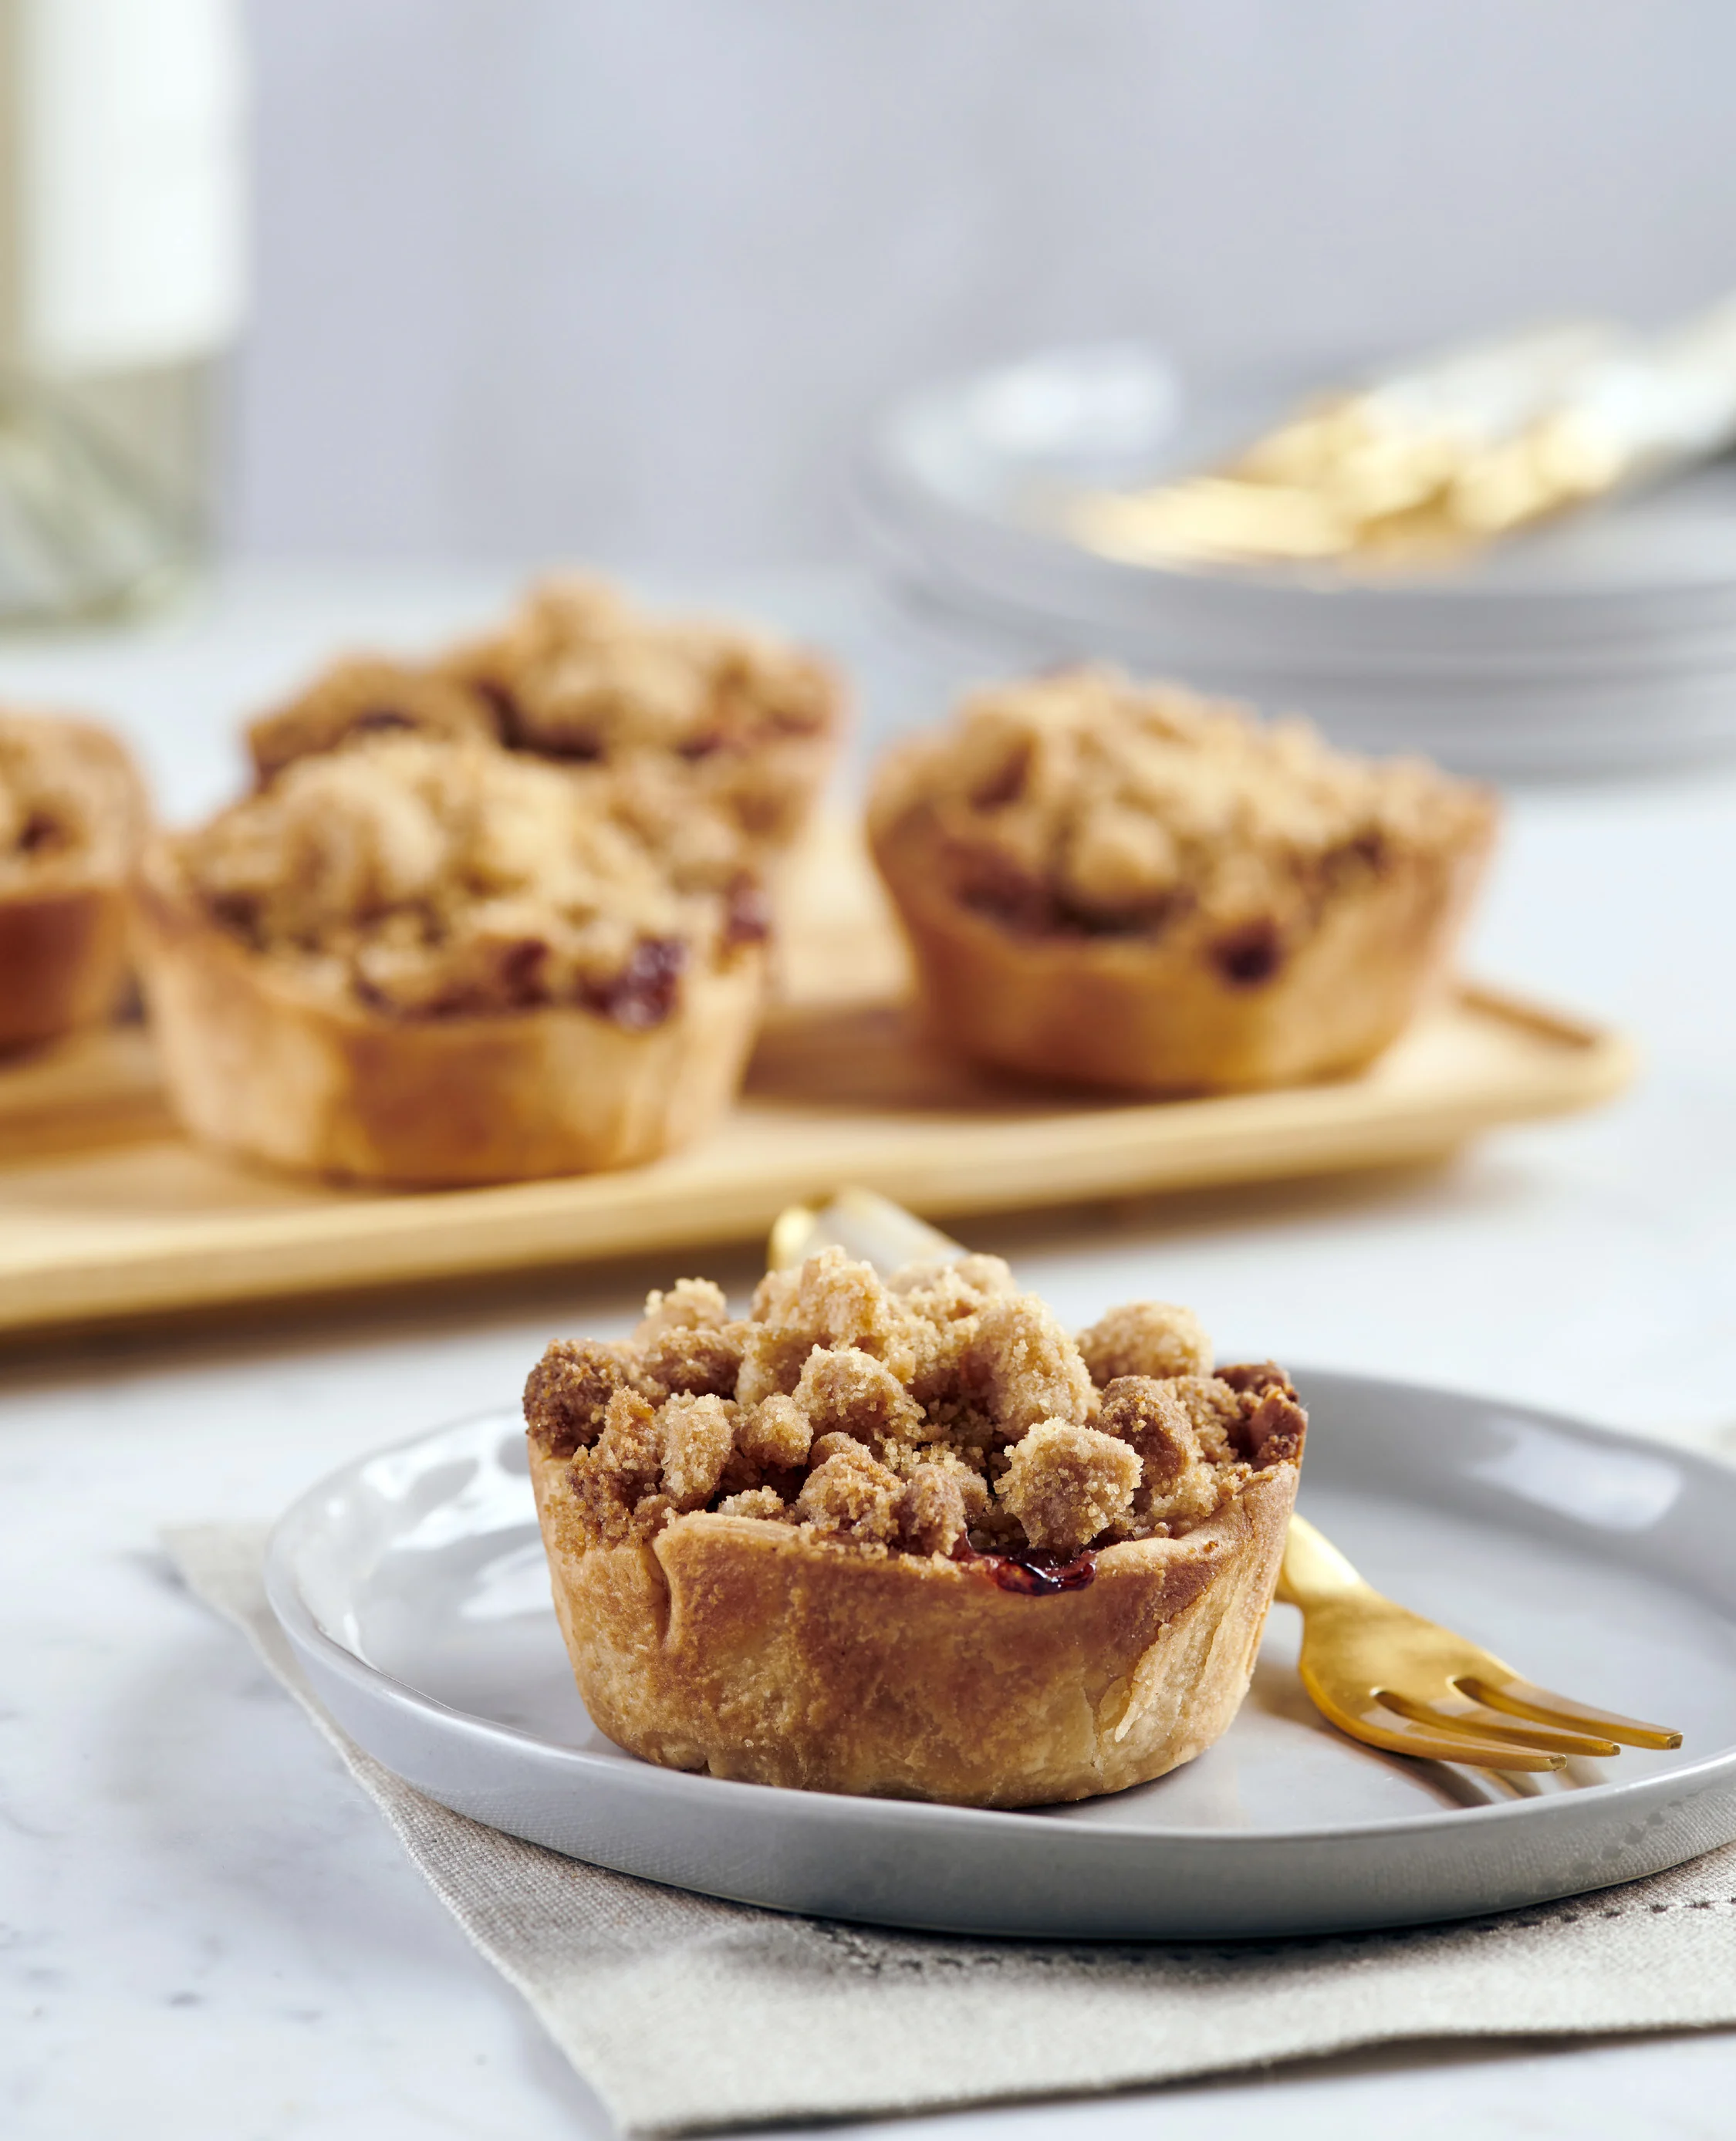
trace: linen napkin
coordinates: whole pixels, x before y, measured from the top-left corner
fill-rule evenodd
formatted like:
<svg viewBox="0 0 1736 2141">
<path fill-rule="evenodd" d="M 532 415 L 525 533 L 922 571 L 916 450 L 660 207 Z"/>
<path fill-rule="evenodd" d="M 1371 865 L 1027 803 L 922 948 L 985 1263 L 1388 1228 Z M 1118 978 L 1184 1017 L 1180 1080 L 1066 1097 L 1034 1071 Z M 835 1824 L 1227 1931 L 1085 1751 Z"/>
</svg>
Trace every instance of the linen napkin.
<svg viewBox="0 0 1736 2141">
<path fill-rule="evenodd" d="M 248 1635 L 267 1666 L 307 1710 L 476 1947 L 526 1998 L 556 2042 L 629 2134 L 673 2134 L 789 2120 L 904 2113 L 1023 2098 L 1104 2092 L 1404 2039 L 1626 2032 L 1736 2023 L 1736 1845 L 1655 1878 L 1558 1903 L 1442 1927 L 1232 1945 L 1035 1942 L 922 1935 L 806 1919 L 702 1897 L 588 1866 L 457 1815 L 403 1783 L 345 1737 L 312 1696 L 264 1597 L 263 1527 L 184 1528 L 165 1535 L 165 1547 L 192 1592 Z M 671 2056 L 671 2017 L 680 2017 L 680 2056 Z"/>
</svg>

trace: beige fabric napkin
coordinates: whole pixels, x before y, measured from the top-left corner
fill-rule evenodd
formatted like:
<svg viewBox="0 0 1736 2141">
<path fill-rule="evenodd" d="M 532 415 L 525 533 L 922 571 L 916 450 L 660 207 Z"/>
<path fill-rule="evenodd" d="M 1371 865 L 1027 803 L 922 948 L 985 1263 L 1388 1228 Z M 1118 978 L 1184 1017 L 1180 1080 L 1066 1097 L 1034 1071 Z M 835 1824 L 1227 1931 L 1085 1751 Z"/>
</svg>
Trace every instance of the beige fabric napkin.
<svg viewBox="0 0 1736 2141">
<path fill-rule="evenodd" d="M 1631 2031 L 1736 2023 L 1736 1845 L 1655 1878 L 1553 1905 L 1442 1928 L 1242 1945 L 1017 1942 L 910 1934 L 799 1918 L 704 1898 L 587 1866 L 454 1814 L 401 1782 L 344 1736 L 312 1697 L 263 1596 L 262 1528 L 210 1525 L 175 1531 L 165 1542 L 192 1591 L 248 1634 L 263 1660 L 325 1734 L 475 1945 L 522 1992 L 563 2051 L 628 2131 L 657 2135 L 807 2118 L 868 2115 L 1061 2094 L 1099 2092 L 1406 2038 Z"/>
</svg>

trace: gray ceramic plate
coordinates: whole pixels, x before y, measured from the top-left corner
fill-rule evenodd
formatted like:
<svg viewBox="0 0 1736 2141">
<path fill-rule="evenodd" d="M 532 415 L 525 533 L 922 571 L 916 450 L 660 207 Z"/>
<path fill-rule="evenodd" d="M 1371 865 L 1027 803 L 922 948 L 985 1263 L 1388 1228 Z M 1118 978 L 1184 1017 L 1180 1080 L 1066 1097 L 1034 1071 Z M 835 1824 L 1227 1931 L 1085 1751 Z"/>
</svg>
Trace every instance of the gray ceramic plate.
<svg viewBox="0 0 1736 2141">
<path fill-rule="evenodd" d="M 791 1792 L 662 1770 L 625 1755 L 597 1733 L 576 1694 L 553 1614 L 516 1417 L 502 1413 L 434 1433 L 337 1472 L 293 1506 L 275 1531 L 267 1575 L 272 1602 L 322 1699 L 354 1740 L 406 1780 L 462 1814 L 602 1866 L 715 1895 L 806 1913 L 952 1931 L 1055 1937 L 1238 1937 L 1356 1929 L 1515 1907 L 1651 1873 L 1736 1837 L 1736 1472 L 1650 1444 L 1504 1404 L 1333 1373 L 1298 1376 L 1313 1415 L 1302 1505 L 1379 1587 L 1486 1643 L 1546 1685 L 1682 1730 L 1682 1750 L 1580 1764 L 1540 1784 L 1385 1757 L 1336 1735 L 1309 1708 L 1294 1675 L 1298 1617 L 1275 1607 L 1252 1692 L 1230 1734 L 1197 1762 L 1150 1784 L 1082 1804 L 1020 1814 Z"/>
</svg>

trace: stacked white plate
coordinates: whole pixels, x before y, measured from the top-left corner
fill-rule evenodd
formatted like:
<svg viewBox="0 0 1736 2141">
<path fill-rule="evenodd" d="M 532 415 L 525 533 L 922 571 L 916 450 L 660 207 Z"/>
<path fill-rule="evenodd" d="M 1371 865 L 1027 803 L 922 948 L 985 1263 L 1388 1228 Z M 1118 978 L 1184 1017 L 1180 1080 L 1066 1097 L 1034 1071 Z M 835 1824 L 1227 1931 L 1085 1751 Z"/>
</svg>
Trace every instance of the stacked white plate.
<svg viewBox="0 0 1736 2141">
<path fill-rule="evenodd" d="M 873 546 L 901 596 L 951 643 L 957 672 L 1102 656 L 1249 700 L 1268 711 L 1301 710 L 1340 741 L 1373 751 L 1421 751 L 1466 770 L 1496 775 L 1620 770 L 1691 760 L 1736 746 L 1736 465 L 1726 460 L 1493 546 L 1459 564 L 1399 576 L 1320 567 L 1167 568 L 1119 562 L 1088 551 L 1068 534 L 1065 510 L 1082 490 L 1138 487 L 1207 464 L 1268 427 L 1321 378 L 1190 379 L 1153 352 L 1121 345 L 1054 352 L 918 392 L 889 411 L 858 465 L 858 500 Z"/>
</svg>

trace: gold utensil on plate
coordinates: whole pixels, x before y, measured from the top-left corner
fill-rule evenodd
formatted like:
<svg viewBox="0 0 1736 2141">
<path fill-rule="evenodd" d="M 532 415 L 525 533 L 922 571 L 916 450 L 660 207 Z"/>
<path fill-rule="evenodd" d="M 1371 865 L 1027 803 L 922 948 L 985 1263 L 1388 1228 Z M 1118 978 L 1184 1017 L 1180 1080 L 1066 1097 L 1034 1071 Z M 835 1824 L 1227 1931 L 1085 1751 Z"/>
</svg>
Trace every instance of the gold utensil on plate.
<svg viewBox="0 0 1736 2141">
<path fill-rule="evenodd" d="M 1558 1769 L 1569 1755 L 1614 1756 L 1620 1742 L 1659 1750 L 1678 1747 L 1680 1734 L 1587 1705 L 1529 1681 L 1482 1646 L 1391 1602 L 1367 1584 L 1345 1558 L 1305 1518 L 1292 1516 L 1276 1596 L 1302 1610 L 1305 1622 L 1299 1671 L 1309 1698 L 1332 1724 L 1367 1744 L 1409 1755 L 1504 1769 Z"/>
<path fill-rule="evenodd" d="M 1528 1681 L 1488 1651 L 1385 1598 L 1365 1582 L 1345 1558 L 1306 1518 L 1292 1516 L 1276 1597 L 1302 1609 L 1305 1627 L 1299 1671 L 1306 1694 L 1331 1724 L 1367 1745 L 1407 1755 L 1505 1770 L 1554 1770 L 1571 1755 L 1613 1757 L 1622 1743 L 1660 1750 L 1680 1746 L 1679 1733 L 1586 1705 Z M 885 1270 L 924 1258 L 946 1258 L 966 1253 L 961 1245 L 876 1192 L 847 1187 L 822 1207 L 790 1205 L 775 1222 L 766 1251 L 770 1268 L 786 1269 L 821 1247 L 837 1245 Z"/>
<path fill-rule="evenodd" d="M 1138 489 L 1083 493 L 1065 515 L 1073 539 L 1097 554 L 1129 564 L 1163 566 L 1365 559 L 1375 564 L 1448 558 L 1635 482 L 1668 475 L 1724 450 L 1736 438 L 1736 298 L 1651 334 L 1597 322 L 1547 326 L 1416 359 L 1311 401 L 1227 462 Z"/>
</svg>

